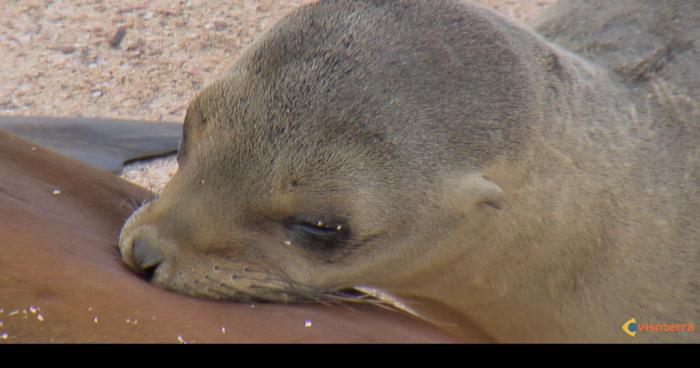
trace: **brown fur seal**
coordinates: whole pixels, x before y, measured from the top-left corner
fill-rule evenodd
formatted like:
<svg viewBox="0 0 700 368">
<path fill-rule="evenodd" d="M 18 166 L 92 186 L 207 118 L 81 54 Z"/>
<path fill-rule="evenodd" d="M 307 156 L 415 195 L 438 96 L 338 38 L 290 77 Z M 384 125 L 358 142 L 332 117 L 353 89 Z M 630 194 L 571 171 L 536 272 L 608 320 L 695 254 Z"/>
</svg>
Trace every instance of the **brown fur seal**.
<svg viewBox="0 0 700 368">
<path fill-rule="evenodd" d="M 454 338 L 435 327 L 411 317 L 366 305 L 339 306 L 224 303 L 181 296 L 145 283 L 122 263 L 115 245 L 116 237 L 124 220 L 130 213 L 129 201 L 141 201 L 150 197 L 150 193 L 114 176 L 0 130 L 0 292 L 0 343 L 111 343 L 157 342 L 161 343 L 288 342 L 409 342 L 457 342 Z"/>
<path fill-rule="evenodd" d="M 658 35 L 679 26 L 689 35 L 681 41 L 688 53 L 643 54 L 627 69 L 615 70 L 581 57 L 527 29 L 482 8 L 456 1 L 324 1 L 298 9 L 249 47 L 224 77 L 202 91 L 188 109 L 180 155 L 180 170 L 158 199 L 136 212 L 124 227 L 119 241 L 124 261 L 158 285 L 187 294 L 237 300 L 257 299 L 275 301 L 334 299 L 338 290 L 360 285 L 375 287 L 396 296 L 425 318 L 461 335 L 474 323 L 499 341 L 699 341 L 698 332 L 639 333 L 633 340 L 620 327 L 631 318 L 648 323 L 696 324 L 700 319 L 700 150 L 700 126 L 697 119 L 698 73 L 690 73 L 674 79 L 657 72 L 673 73 L 675 60 L 697 68 L 700 3 L 629 1 L 605 27 L 586 29 L 582 39 L 618 28 L 659 11 L 668 17 L 652 27 Z M 585 11 L 602 12 L 600 2 L 587 2 L 588 6 L 561 3 L 549 24 L 564 29 Z M 604 47 L 621 48 L 648 35 L 617 33 Z M 651 84 L 626 78 L 636 72 Z"/>
</svg>

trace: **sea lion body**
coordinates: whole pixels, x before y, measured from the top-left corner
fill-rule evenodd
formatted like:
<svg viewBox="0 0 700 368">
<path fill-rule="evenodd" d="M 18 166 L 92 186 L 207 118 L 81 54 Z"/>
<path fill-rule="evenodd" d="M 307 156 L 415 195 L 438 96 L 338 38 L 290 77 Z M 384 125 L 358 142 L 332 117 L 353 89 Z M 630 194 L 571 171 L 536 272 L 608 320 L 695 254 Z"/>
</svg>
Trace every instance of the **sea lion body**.
<svg viewBox="0 0 700 368">
<path fill-rule="evenodd" d="M 699 317 L 700 215 L 700 128 L 693 112 L 670 107 L 672 96 L 652 91 L 644 99 L 614 70 L 581 57 L 485 9 L 458 1 L 338 1 L 316 3 L 296 10 L 248 48 L 227 74 L 200 93 L 188 109 L 180 155 L 180 170 L 158 199 L 136 212 L 123 228 L 119 242 L 124 260 L 160 286 L 194 295 L 241 300 L 250 298 L 277 301 L 337 298 L 337 291 L 365 284 L 396 296 L 423 317 L 459 335 L 477 326 L 499 341 L 630 341 L 620 327 L 626 320 L 672 323 L 697 323 Z M 698 341 L 697 335 L 639 334 L 635 340 Z M 677 91 L 671 79 L 663 82 L 667 91 Z M 700 64 L 697 52 L 685 62 Z M 698 95 L 683 95 L 693 104 Z M 686 10 L 700 14 L 698 5 Z"/>
</svg>

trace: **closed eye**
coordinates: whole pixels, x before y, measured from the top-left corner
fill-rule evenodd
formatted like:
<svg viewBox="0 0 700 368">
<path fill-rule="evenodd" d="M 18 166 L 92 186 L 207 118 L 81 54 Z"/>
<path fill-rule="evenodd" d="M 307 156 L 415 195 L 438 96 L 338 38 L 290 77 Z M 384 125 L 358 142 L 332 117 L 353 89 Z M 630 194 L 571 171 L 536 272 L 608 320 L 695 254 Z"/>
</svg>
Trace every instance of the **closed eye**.
<svg viewBox="0 0 700 368">
<path fill-rule="evenodd" d="M 322 238 L 327 238 L 334 237 L 338 234 L 338 230 L 335 228 L 325 227 L 320 227 L 316 224 L 306 223 L 299 224 L 292 224 L 291 227 L 298 231 L 306 233 L 310 236 Z"/>
<path fill-rule="evenodd" d="M 349 231 L 347 227 L 343 222 L 336 220 L 331 221 L 317 220 L 311 220 L 313 217 L 305 215 L 299 215 L 288 220 L 286 226 L 290 238 L 293 243 L 312 249 L 330 249 L 339 247 L 344 240 L 348 239 L 349 235 Z"/>
</svg>

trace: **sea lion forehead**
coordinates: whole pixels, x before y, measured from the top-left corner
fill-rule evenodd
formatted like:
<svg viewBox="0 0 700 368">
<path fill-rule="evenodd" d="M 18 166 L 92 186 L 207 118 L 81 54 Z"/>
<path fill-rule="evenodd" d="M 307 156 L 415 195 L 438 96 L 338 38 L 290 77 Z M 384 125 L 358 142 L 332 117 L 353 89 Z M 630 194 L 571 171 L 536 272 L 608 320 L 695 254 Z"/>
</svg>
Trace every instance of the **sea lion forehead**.
<svg viewBox="0 0 700 368">
<path fill-rule="evenodd" d="M 441 1 L 438 6 L 429 6 L 417 1 L 391 2 L 371 1 L 318 3 L 303 7 L 292 13 L 247 49 L 222 80 L 212 87 L 236 91 L 226 94 L 228 102 L 238 113 L 228 115 L 233 129 L 258 129 L 285 126 L 294 127 L 305 136 L 318 134 L 341 141 L 363 141 L 386 140 L 384 147 L 398 147 L 404 151 L 400 156 L 414 162 L 427 150 L 446 158 L 457 148 L 463 155 L 455 161 L 470 162 L 474 152 L 493 156 L 517 148 L 524 125 L 532 119 L 533 86 L 528 75 L 531 70 L 524 65 L 523 47 L 513 48 L 513 39 L 521 30 L 503 25 L 504 21 L 484 11 L 455 1 Z M 464 130 L 467 134 L 453 135 L 456 129 Z M 263 123 L 249 124 L 253 118 Z"/>
</svg>

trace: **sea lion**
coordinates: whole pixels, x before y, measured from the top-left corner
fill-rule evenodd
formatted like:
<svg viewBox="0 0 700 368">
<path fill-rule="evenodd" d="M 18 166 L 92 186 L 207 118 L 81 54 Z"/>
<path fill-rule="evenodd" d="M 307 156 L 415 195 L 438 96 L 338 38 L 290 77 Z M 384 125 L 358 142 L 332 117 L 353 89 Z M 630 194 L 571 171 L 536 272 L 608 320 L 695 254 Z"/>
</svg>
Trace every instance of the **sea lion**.
<svg viewBox="0 0 700 368">
<path fill-rule="evenodd" d="M 180 170 L 157 199 L 135 212 L 119 235 L 123 261 L 156 284 L 177 292 L 220 299 L 284 301 L 333 299 L 340 290 L 366 284 L 397 297 L 419 315 L 460 336 L 477 325 L 497 341 L 699 341 L 695 332 L 639 333 L 633 340 L 620 328 L 628 320 L 694 325 L 700 318 L 700 223 L 700 129 L 692 109 L 674 108 L 675 96 L 654 91 L 640 98 L 617 71 L 577 55 L 527 28 L 481 7 L 458 1 L 323 1 L 297 9 L 250 46 L 223 77 L 200 92 L 188 108 L 179 155 Z M 685 2 L 682 7 L 668 6 L 668 21 L 697 36 L 700 2 Z M 667 2 L 637 1 L 625 3 L 623 22 L 666 7 Z M 700 66 L 696 37 L 685 43 L 684 63 Z M 563 2 L 555 11 L 573 23 L 581 9 Z M 698 73 L 685 74 L 686 85 L 698 85 Z M 676 91 L 676 79 L 663 80 L 664 91 Z M 599 29 L 586 29 L 592 34 L 617 28 L 614 21 Z M 653 78 L 657 62 L 641 67 Z M 658 23 L 653 29 L 660 34 L 673 27 Z M 698 95 L 683 95 L 692 108 Z M 625 44 L 624 34 L 613 41 Z"/>
<path fill-rule="evenodd" d="M 390 342 L 417 343 L 445 343 L 458 341 L 437 328 L 414 318 L 368 305 L 327 306 L 319 305 L 237 304 L 190 298 L 163 290 L 144 282 L 122 263 L 115 244 L 121 226 L 133 207 L 128 204 L 151 198 L 151 193 L 104 171 L 92 167 L 0 130 L 0 294 L 0 343 L 190 343 L 205 342 L 310 343 Z"/>
</svg>

